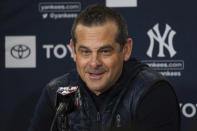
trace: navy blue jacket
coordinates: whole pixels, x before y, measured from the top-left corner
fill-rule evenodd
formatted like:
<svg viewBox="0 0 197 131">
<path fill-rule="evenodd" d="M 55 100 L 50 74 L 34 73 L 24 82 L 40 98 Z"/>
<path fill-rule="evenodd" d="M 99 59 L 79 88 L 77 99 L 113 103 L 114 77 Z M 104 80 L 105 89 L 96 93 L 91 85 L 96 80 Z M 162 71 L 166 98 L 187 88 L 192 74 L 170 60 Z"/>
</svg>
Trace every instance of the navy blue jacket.
<svg viewBox="0 0 197 131">
<path fill-rule="evenodd" d="M 36 108 L 34 116 L 32 120 L 31 125 L 29 129 L 31 131 L 49 131 L 49 129 L 56 111 L 56 92 L 58 88 L 70 85 L 77 84 L 79 86 L 80 90 L 82 104 L 79 109 L 74 110 L 73 112 L 68 115 L 68 125 L 70 131 L 97 131 L 116 130 L 147 131 L 180 131 L 180 114 L 178 102 L 174 91 L 172 87 L 166 79 L 162 76 L 148 67 L 140 63 L 135 60 L 133 60 L 124 63 L 123 72 L 120 78 L 113 87 L 111 87 L 112 92 L 106 100 L 103 111 L 99 112 L 96 105 L 91 96 L 85 84 L 80 78 L 76 72 L 71 72 L 66 74 L 51 81 L 43 91 L 39 101 Z M 61 123 L 58 117 L 56 121 L 54 131 L 61 130 Z"/>
</svg>

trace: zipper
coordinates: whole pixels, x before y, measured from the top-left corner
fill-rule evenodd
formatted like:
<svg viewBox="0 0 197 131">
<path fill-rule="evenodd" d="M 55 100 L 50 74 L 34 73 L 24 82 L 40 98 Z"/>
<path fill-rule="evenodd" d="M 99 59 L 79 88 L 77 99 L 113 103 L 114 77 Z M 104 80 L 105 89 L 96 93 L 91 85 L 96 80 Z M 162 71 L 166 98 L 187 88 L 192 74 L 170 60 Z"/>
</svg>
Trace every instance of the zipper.
<svg viewBox="0 0 197 131">
<path fill-rule="evenodd" d="M 100 112 L 97 112 L 97 122 L 101 121 L 100 120 Z"/>
<path fill-rule="evenodd" d="M 97 131 L 101 131 L 101 123 L 100 125 L 101 121 L 101 117 L 100 112 L 97 112 Z"/>
</svg>

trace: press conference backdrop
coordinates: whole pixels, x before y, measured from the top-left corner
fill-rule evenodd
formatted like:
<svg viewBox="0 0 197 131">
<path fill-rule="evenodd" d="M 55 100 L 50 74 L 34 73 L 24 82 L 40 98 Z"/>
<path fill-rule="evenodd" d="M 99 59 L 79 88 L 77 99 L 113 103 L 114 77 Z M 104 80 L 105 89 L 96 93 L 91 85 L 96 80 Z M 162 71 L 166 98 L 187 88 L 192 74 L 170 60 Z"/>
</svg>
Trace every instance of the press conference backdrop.
<svg viewBox="0 0 197 131">
<path fill-rule="evenodd" d="M 69 45 L 69 41 L 71 37 L 70 32 L 74 18 L 86 7 L 91 4 L 99 3 L 115 9 L 121 13 L 126 19 L 128 25 L 129 37 L 133 38 L 133 49 L 132 56 L 147 64 L 151 67 L 159 72 L 172 82 L 174 86 L 179 99 L 182 121 L 182 131 L 189 131 L 197 125 L 197 112 L 196 114 L 197 106 L 197 82 L 196 77 L 197 57 L 197 10 L 196 6 L 197 2 L 194 0 L 22 0 L 18 1 L 6 0 L 0 0 L 0 82 L 1 86 L 0 91 L 1 109 L 0 120 L 1 124 L 0 131 L 26 131 L 33 113 L 34 109 L 42 90 L 50 80 L 65 73 L 75 66 L 72 58 L 71 49 Z"/>
</svg>

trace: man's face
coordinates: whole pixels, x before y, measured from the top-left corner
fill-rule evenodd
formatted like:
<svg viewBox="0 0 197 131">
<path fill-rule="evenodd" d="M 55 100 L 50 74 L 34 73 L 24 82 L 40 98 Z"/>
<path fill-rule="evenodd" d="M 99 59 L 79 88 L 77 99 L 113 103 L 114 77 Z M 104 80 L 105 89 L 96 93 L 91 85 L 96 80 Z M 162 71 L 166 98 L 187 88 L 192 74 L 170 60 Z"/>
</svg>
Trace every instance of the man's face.
<svg viewBox="0 0 197 131">
<path fill-rule="evenodd" d="M 75 31 L 76 32 L 76 36 L 77 42 L 75 48 L 72 42 L 70 43 L 73 53 L 74 60 L 76 63 L 77 70 L 79 74 L 82 79 L 86 84 L 89 89 L 97 95 L 98 95 L 109 89 L 109 88 L 113 86 L 120 76 L 122 72 L 123 65 L 123 61 L 128 59 L 128 53 L 126 56 L 125 49 L 121 51 L 119 43 L 116 42 L 115 39 L 117 31 L 117 26 L 114 22 L 110 21 L 109 21 L 104 24 L 105 25 L 92 26 L 88 27 L 81 24 L 78 24 Z"/>
</svg>

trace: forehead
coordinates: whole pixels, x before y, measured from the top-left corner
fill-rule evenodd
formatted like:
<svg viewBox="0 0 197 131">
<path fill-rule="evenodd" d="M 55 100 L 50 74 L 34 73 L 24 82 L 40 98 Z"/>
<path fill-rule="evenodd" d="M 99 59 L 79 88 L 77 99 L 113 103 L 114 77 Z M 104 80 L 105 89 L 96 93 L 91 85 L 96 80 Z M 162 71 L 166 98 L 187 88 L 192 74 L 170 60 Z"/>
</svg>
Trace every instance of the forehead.
<svg viewBox="0 0 197 131">
<path fill-rule="evenodd" d="M 77 43 L 81 43 L 82 44 L 83 42 L 92 41 L 97 42 L 95 41 L 111 42 L 115 42 L 116 35 L 118 30 L 117 24 L 115 22 L 111 21 L 107 21 L 107 22 L 101 25 L 95 25 L 87 26 L 79 23 L 76 27 L 75 33 L 76 35 Z"/>
</svg>

